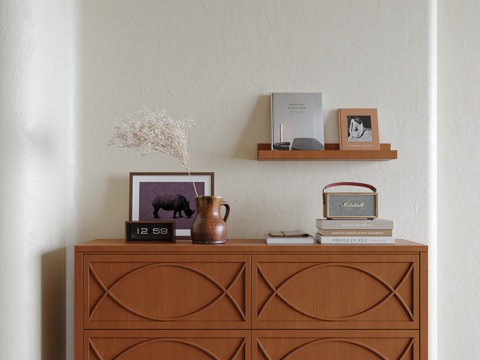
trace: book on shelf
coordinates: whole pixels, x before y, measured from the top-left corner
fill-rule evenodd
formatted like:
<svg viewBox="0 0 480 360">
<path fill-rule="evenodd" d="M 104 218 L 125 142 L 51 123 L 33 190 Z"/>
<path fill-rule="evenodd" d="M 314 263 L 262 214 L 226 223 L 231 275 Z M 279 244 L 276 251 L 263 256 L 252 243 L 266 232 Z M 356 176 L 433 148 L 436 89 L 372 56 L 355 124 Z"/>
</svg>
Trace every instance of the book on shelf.
<svg viewBox="0 0 480 360">
<path fill-rule="evenodd" d="M 352 237 L 359 236 L 393 236 L 393 229 L 372 229 L 368 230 L 352 229 L 327 229 L 317 228 L 318 233 L 323 236 L 354 236 Z"/>
<path fill-rule="evenodd" d="M 271 93 L 271 102 L 272 150 L 324 150 L 324 131 L 323 116 L 322 93 Z"/>
<path fill-rule="evenodd" d="M 315 244 L 316 240 L 313 236 L 301 230 L 293 230 L 291 231 L 271 231 L 265 235 L 265 242 L 268 244 Z"/>
<path fill-rule="evenodd" d="M 394 224 L 392 220 L 382 219 L 316 219 L 316 224 L 317 228 L 321 229 L 336 230 L 342 229 L 343 230 L 350 229 L 361 230 L 359 229 L 368 230 L 380 230 L 378 229 L 387 230 L 392 230 Z"/>
<path fill-rule="evenodd" d="M 363 244 L 394 244 L 395 240 L 393 236 L 332 236 L 323 236 L 317 233 L 315 236 L 318 243 L 325 244 L 350 244 L 354 245 Z"/>
</svg>

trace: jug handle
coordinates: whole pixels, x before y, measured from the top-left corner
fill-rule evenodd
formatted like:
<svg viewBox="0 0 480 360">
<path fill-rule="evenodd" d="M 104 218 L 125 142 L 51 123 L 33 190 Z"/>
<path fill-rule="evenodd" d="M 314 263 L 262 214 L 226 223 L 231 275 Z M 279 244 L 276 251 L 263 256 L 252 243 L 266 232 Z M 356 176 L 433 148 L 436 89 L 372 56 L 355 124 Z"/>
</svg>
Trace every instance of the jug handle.
<svg viewBox="0 0 480 360">
<path fill-rule="evenodd" d="M 225 206 L 226 211 L 224 216 L 223 221 L 226 222 L 228 218 L 230 210 L 230 206 L 229 206 L 228 202 L 224 201 L 223 200 L 221 205 Z"/>
</svg>

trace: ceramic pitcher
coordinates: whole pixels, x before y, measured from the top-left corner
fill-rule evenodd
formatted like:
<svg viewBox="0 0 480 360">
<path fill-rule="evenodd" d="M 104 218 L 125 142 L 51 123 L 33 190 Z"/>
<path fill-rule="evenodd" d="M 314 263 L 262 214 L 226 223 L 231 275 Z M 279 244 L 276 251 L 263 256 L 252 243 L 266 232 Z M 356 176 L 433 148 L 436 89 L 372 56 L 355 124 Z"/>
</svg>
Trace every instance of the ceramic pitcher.
<svg viewBox="0 0 480 360">
<path fill-rule="evenodd" d="M 223 200 L 223 198 L 219 196 L 200 196 L 195 198 L 197 210 L 196 211 L 196 216 L 191 227 L 191 235 L 193 243 L 201 244 L 219 244 L 224 243 L 227 231 L 226 222 L 228 218 L 230 210 L 229 204 Z M 225 213 L 223 217 L 221 215 L 221 206 L 225 206 Z"/>
</svg>

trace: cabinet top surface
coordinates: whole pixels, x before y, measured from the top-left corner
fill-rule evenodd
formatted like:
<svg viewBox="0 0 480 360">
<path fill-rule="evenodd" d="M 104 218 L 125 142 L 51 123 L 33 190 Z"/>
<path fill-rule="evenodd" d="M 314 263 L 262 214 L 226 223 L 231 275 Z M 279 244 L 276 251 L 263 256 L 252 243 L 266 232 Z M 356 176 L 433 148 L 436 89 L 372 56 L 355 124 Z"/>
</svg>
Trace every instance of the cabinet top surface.
<svg viewBox="0 0 480 360">
<path fill-rule="evenodd" d="M 227 239 L 225 244 L 192 244 L 191 240 L 179 240 L 175 243 L 127 243 L 122 239 L 95 239 L 75 246 L 75 252 L 146 252 L 171 253 L 204 253 L 208 254 L 219 253 L 290 253 L 320 254 L 325 253 L 380 253 L 391 252 L 395 253 L 408 252 L 427 252 L 428 246 L 410 241 L 397 238 L 395 244 L 377 245 L 336 245 L 314 244 L 297 245 L 285 244 L 279 245 L 265 244 L 264 239 Z"/>
</svg>

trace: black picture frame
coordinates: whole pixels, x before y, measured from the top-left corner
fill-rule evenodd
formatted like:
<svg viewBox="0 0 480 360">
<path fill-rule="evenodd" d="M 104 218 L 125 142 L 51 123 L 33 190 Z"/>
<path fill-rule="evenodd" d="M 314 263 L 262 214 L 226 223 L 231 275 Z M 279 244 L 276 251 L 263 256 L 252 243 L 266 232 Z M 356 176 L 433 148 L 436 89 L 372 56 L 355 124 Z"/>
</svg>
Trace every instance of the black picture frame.
<svg viewBox="0 0 480 360">
<path fill-rule="evenodd" d="M 175 237 L 178 239 L 187 239 L 191 238 L 190 228 L 196 215 L 196 210 L 195 193 L 192 181 L 194 181 L 199 196 L 209 196 L 214 194 L 214 172 L 191 172 L 190 175 L 186 172 L 132 172 L 130 175 L 130 192 L 129 221 L 136 221 L 172 220 L 175 221 Z"/>
</svg>

